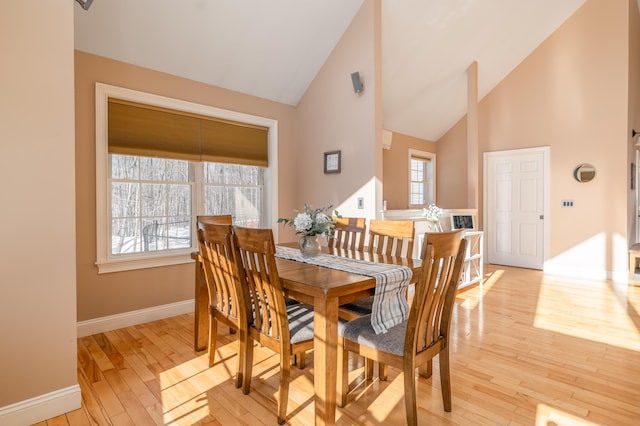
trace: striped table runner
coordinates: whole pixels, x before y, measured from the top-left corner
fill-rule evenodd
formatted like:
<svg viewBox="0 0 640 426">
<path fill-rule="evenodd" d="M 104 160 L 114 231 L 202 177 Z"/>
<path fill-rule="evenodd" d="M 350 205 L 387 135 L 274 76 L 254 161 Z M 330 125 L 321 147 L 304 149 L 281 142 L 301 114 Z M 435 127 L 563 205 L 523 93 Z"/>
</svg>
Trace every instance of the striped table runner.
<svg viewBox="0 0 640 426">
<path fill-rule="evenodd" d="M 388 329 L 406 320 L 409 313 L 409 305 L 407 301 L 407 288 L 413 273 L 409 267 L 346 258 L 327 254 L 322 254 L 312 257 L 305 257 L 301 254 L 299 249 L 287 247 L 277 246 L 276 251 L 276 257 L 297 261 L 375 278 L 376 284 L 371 319 L 372 326 L 376 334 L 386 333 Z"/>
</svg>

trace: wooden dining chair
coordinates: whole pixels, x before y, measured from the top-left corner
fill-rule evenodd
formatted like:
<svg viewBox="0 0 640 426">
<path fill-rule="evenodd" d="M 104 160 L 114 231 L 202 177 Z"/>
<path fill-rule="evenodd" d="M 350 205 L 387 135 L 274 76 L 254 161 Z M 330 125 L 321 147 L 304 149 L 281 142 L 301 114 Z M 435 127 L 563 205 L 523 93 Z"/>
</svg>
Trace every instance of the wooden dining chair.
<svg viewBox="0 0 640 426">
<path fill-rule="evenodd" d="M 347 404 L 348 385 L 348 353 L 353 352 L 365 357 L 404 370 L 404 393 L 407 421 L 407 425 L 417 425 L 417 417 L 415 371 L 417 367 L 422 377 L 430 377 L 432 358 L 439 356 L 442 398 L 445 412 L 451 411 L 451 392 L 449 358 L 449 335 L 451 319 L 456 292 L 461 276 L 467 242 L 454 233 L 449 233 L 447 238 L 441 238 L 426 245 L 422 267 L 415 294 L 412 301 L 408 320 L 390 329 L 384 334 L 375 334 L 368 315 L 349 322 L 339 329 L 340 347 L 338 357 L 341 370 L 338 377 L 338 403 L 342 406 Z"/>
<path fill-rule="evenodd" d="M 197 223 L 221 224 L 224 225 L 232 225 L 233 218 L 231 214 L 224 214 L 220 215 L 197 215 Z"/>
<path fill-rule="evenodd" d="M 414 221 L 408 220 L 370 220 L 369 231 L 368 235 L 369 239 L 366 252 L 387 255 L 412 257 L 413 252 L 413 246 L 415 233 L 414 226 Z M 347 320 L 352 320 L 365 315 L 372 314 L 373 296 L 365 298 L 357 300 L 340 306 L 339 311 L 340 316 Z"/>
<path fill-rule="evenodd" d="M 340 218 L 334 217 L 334 221 L 335 225 L 328 240 L 328 247 L 356 251 L 364 252 L 364 244 L 366 236 L 366 218 L 348 217 L 344 217 Z"/>
<path fill-rule="evenodd" d="M 410 220 L 379 220 L 371 219 L 369 227 L 367 252 L 372 253 L 399 256 L 405 255 L 410 258 L 413 253 L 414 238 L 415 236 L 414 221 Z"/>
<path fill-rule="evenodd" d="M 244 228 L 235 226 L 233 242 L 238 268 L 238 276 L 247 297 L 247 303 L 252 307 L 253 317 L 249 329 L 247 343 L 248 349 L 243 370 L 244 376 L 242 388 L 245 394 L 249 393 L 252 374 L 253 342 L 256 341 L 280 354 L 280 383 L 278 393 L 278 424 L 285 423 L 289 389 L 291 356 L 295 354 L 302 358 L 305 351 L 312 349 L 314 344 L 313 315 L 313 308 L 305 304 L 286 305 L 275 261 L 275 245 L 272 231 L 268 229 Z"/>
<path fill-rule="evenodd" d="M 237 331 L 239 344 L 236 374 L 236 387 L 241 387 L 243 375 L 244 358 L 246 353 L 248 323 L 248 319 L 251 314 L 248 310 L 246 299 L 239 281 L 232 246 L 232 235 L 233 229 L 231 225 L 225 225 L 199 222 L 198 237 L 199 251 L 209 296 L 209 332 L 208 355 L 209 366 L 214 365 L 217 339 L 217 325 L 218 321 Z"/>
</svg>

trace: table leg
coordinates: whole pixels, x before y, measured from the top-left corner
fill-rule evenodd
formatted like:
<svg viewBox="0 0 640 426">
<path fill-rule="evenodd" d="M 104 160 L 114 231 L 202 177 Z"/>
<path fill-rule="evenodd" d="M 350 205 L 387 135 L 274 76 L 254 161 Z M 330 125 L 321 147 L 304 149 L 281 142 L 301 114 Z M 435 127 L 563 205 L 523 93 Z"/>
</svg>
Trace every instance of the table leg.
<svg viewBox="0 0 640 426">
<path fill-rule="evenodd" d="M 208 307 L 209 303 L 208 296 L 208 292 L 203 270 L 200 261 L 196 258 L 195 265 L 195 309 L 194 332 L 194 351 L 201 351 L 207 349 L 208 339 L 209 318 Z"/>
<path fill-rule="evenodd" d="M 315 401 L 315 425 L 335 425 L 337 373 L 338 369 L 337 363 L 338 324 L 338 298 L 316 298 L 314 302 L 314 379 Z"/>
</svg>

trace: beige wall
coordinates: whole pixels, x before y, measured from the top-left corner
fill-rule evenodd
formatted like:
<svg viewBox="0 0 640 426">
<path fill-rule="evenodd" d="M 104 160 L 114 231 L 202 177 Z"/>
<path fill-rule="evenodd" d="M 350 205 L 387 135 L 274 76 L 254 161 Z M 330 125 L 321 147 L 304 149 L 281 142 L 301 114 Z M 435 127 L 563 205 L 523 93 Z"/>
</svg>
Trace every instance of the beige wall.
<svg viewBox="0 0 640 426">
<path fill-rule="evenodd" d="M 295 203 L 289 206 L 289 214 L 283 209 L 282 214 L 291 216 L 294 209 L 301 209 L 305 202 L 317 207 L 333 204 L 343 216 L 375 217 L 375 202 L 381 204 L 381 200 L 376 200 L 376 175 L 381 173 L 382 152 L 381 143 L 381 123 L 378 112 L 380 105 L 375 103 L 380 88 L 377 82 L 376 57 L 378 47 L 374 46 L 374 38 L 379 28 L 379 0 L 364 2 L 362 7 L 299 103 L 296 113 L 295 168 L 296 191 Z M 340 174 L 323 174 L 323 152 L 341 150 L 342 170 Z M 359 71 L 364 87 L 363 93 L 354 93 L 350 73 Z M 357 210 L 357 197 L 364 197 L 365 210 Z M 377 172 L 377 160 L 381 164 Z M 289 239 L 295 238 L 290 232 Z"/>
<path fill-rule="evenodd" d="M 550 239 L 549 269 L 560 273 L 590 270 L 624 273 L 626 267 L 628 176 L 628 104 L 629 0 L 588 0 L 584 5 L 530 55 L 491 92 L 481 100 L 479 108 L 479 159 L 481 163 L 483 152 L 543 146 L 551 147 Z M 467 192 L 463 185 L 441 192 L 441 186 L 451 170 L 459 170 L 455 164 L 449 165 L 456 157 L 465 155 L 466 127 L 464 118 L 438 142 L 438 198 L 446 208 L 463 200 L 455 194 Z M 585 162 L 592 163 L 597 169 L 597 178 L 589 184 L 580 184 L 573 179 L 572 173 L 577 164 Z M 575 209 L 560 208 L 562 199 L 575 199 Z M 482 77 L 482 63 L 478 70 Z"/>
<path fill-rule="evenodd" d="M 294 190 L 295 181 L 293 169 L 293 107 L 242 94 L 97 56 L 75 51 L 76 138 L 77 234 L 78 321 L 85 320 L 187 300 L 193 299 L 193 264 L 187 264 L 97 275 L 96 258 L 95 123 L 95 83 L 99 82 L 226 109 L 278 120 L 279 142 L 279 203 L 291 206 L 290 197 Z"/>
<path fill-rule="evenodd" d="M 413 149 L 431 153 L 436 153 L 436 144 L 433 142 L 403 134 L 394 132 L 392 136 L 391 149 L 383 151 L 383 199 L 387 201 L 387 209 L 392 210 L 409 209 L 408 198 L 409 154 L 409 149 Z M 436 173 L 438 167 L 439 159 L 436 157 Z"/>
<path fill-rule="evenodd" d="M 2 60 L 0 87 L 0 177 L 2 181 L 0 219 L 0 345 L 0 408 L 77 385 L 76 356 L 75 247 L 73 57 L 73 1 L 57 0 L 33 4 L 26 2 L 3 2 L 0 8 L 0 56 Z M 55 401 L 49 416 L 57 415 Z M 35 423 L 35 419 L 28 412 L 24 415 Z M 79 388 L 76 399 L 78 408 L 80 401 Z"/>
</svg>

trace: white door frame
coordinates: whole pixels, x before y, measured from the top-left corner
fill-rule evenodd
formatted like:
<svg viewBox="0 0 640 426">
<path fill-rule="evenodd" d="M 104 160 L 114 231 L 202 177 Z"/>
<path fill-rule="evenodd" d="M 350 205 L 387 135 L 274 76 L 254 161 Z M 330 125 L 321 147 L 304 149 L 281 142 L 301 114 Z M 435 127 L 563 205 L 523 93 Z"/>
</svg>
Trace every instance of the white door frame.
<svg viewBox="0 0 640 426">
<path fill-rule="evenodd" d="M 543 157 L 543 213 L 544 217 L 543 224 L 543 257 L 542 261 L 543 265 L 543 270 L 546 269 L 549 257 L 550 235 L 550 147 L 548 146 L 530 148 L 506 150 L 487 152 L 483 152 L 483 228 L 485 232 L 488 228 L 488 170 L 487 166 L 489 158 L 494 157 L 505 156 L 524 155 L 536 153 L 542 153 Z M 485 249 L 484 251 L 488 258 L 489 252 L 487 247 L 489 238 L 484 238 Z"/>
</svg>

